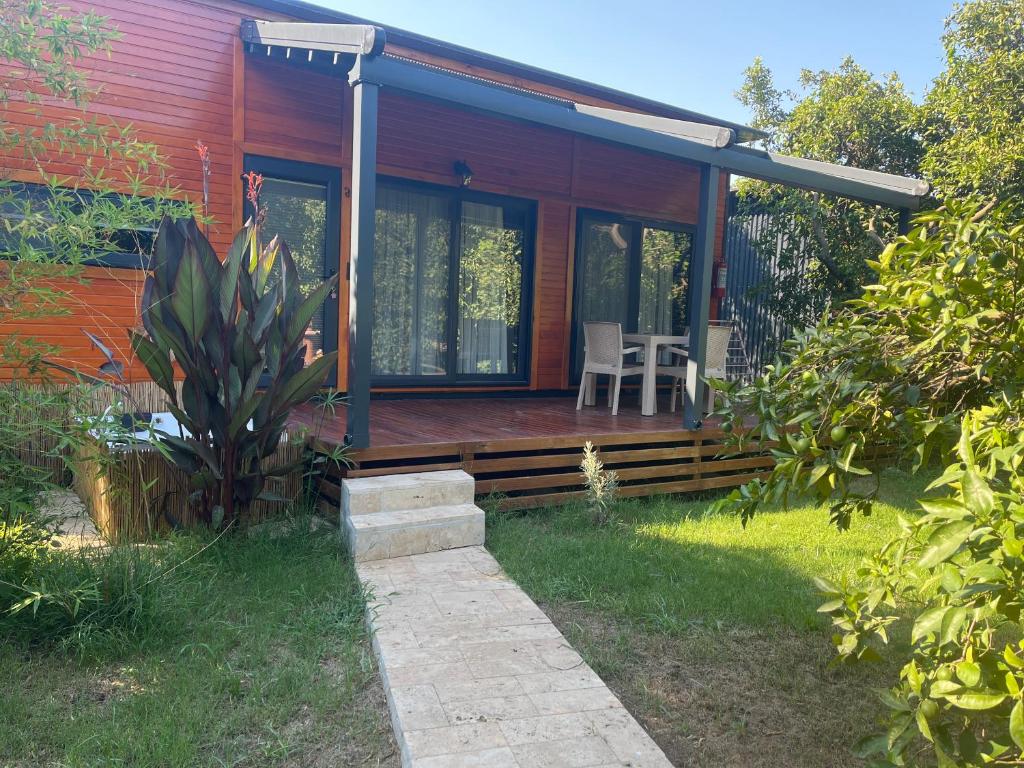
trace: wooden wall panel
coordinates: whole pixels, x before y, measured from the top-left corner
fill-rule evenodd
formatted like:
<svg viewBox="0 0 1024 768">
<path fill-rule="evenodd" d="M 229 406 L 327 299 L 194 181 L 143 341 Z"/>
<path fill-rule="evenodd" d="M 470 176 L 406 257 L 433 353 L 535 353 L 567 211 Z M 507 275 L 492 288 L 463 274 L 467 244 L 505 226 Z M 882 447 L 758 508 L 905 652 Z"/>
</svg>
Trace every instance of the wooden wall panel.
<svg viewBox="0 0 1024 768">
<path fill-rule="evenodd" d="M 249 56 L 246 63 L 244 90 L 245 118 L 244 141 L 279 148 L 284 155 L 291 149 L 318 156 L 334 165 L 340 164 L 342 152 L 342 90 L 349 87 L 344 79 L 318 73 L 308 73 L 287 64 Z"/>
<path fill-rule="evenodd" d="M 544 390 L 562 388 L 567 362 L 565 357 L 569 330 L 566 325 L 567 295 L 566 287 L 569 276 L 571 229 L 571 206 L 565 202 L 545 201 L 540 204 L 538 219 L 538 240 L 535 263 L 533 330 L 532 338 L 533 352 L 532 388 Z"/>
<path fill-rule="evenodd" d="M 697 219 L 699 168 L 694 165 L 582 137 L 576 148 L 576 174 L 574 180 L 573 195 L 577 204 L 619 212 L 633 213 L 680 223 L 695 224 Z"/>
<path fill-rule="evenodd" d="M 378 160 L 383 171 L 454 184 L 453 163 L 464 159 L 474 171 L 473 186 L 533 198 L 553 194 L 567 195 L 570 189 L 572 136 L 564 132 L 467 111 L 440 103 L 384 90 L 380 98 Z"/>
<path fill-rule="evenodd" d="M 244 152 L 339 166 L 347 186 L 351 153 L 348 117 L 349 93 L 342 80 L 243 53 L 237 30 L 242 18 L 287 18 L 234 0 L 71 0 L 72 9 L 91 9 L 110 18 L 122 33 L 109 58 L 100 55 L 84 62 L 93 83 L 102 87 L 89 112 L 101 120 L 133 124 L 141 139 L 159 144 L 182 195 L 198 202 L 202 181 L 194 146 L 198 139 L 209 145 L 212 163 L 210 213 L 215 219 L 210 236 L 219 252 L 224 253 L 241 214 L 238 177 Z M 381 173 L 454 185 L 453 162 L 465 159 L 474 170 L 473 188 L 535 200 L 538 209 L 531 388 L 550 389 L 565 386 L 571 293 L 574 218 L 577 207 L 589 207 L 689 224 L 696 222 L 697 167 L 554 130 L 463 110 L 426 99 L 385 91 L 381 99 L 379 158 Z M 94 367 L 101 362 L 79 331 L 86 327 L 123 349 L 127 329 L 137 322 L 138 273 L 123 270 L 90 270 L 90 286 L 67 285 L 73 315 L 46 326 L 20 328 L 66 347 L 65 361 Z M 403 49 L 396 53 L 569 99 L 608 106 L 615 104 L 574 92 L 570 86 L 532 82 Z M 15 123 L 35 126 L 79 116 L 74 110 L 48 104 L 41 114 L 12 102 L 4 116 Z M 70 177 L 79 176 L 84 158 L 58 158 L 49 170 Z M 342 200 L 342 276 L 348 253 L 348 187 Z M 346 306 L 340 306 L 340 385 L 345 381 Z M 14 176 L 29 178 L 27 169 L 8 159 L 2 162 Z"/>
<path fill-rule="evenodd" d="M 85 269 L 82 281 L 71 283 L 63 281 L 56 287 L 66 294 L 63 306 L 66 314 L 0 324 L 0 333 L 16 333 L 23 337 L 30 337 L 58 347 L 59 351 L 49 357 L 55 361 L 96 376 L 105 358 L 91 343 L 83 331 L 93 333 L 113 350 L 118 359 L 128 364 L 126 374 L 130 381 L 140 381 L 148 378 L 143 367 L 132 358 L 127 330 L 139 326 L 139 300 L 143 285 L 144 273 L 132 270 L 119 270 L 91 267 Z M 0 380 L 11 378 L 13 371 L 0 369 Z"/>
</svg>

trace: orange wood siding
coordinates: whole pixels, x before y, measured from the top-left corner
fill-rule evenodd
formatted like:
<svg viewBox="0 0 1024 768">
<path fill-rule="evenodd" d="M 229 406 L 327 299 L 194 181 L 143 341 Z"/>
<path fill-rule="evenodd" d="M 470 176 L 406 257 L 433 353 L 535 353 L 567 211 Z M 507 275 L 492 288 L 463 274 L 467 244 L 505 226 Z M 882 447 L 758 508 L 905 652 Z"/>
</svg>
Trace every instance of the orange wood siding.
<svg viewBox="0 0 1024 768">
<path fill-rule="evenodd" d="M 341 275 L 347 262 L 351 150 L 350 93 L 344 80 L 243 53 L 237 31 L 242 18 L 286 18 L 242 3 L 214 0 L 71 0 L 71 7 L 107 15 L 122 34 L 110 56 L 87 60 L 93 83 L 103 88 L 89 111 L 101 119 L 133 124 L 142 139 L 159 144 L 181 193 L 198 202 L 202 183 L 194 146 L 197 139 L 209 145 L 212 162 L 210 212 L 216 220 L 210 232 L 214 245 L 222 254 L 242 216 L 239 177 L 244 152 L 339 166 L 343 177 Z M 381 173 L 449 185 L 454 184 L 452 163 L 465 159 L 474 170 L 473 189 L 530 199 L 537 202 L 531 379 L 533 390 L 566 387 L 575 213 L 582 206 L 688 224 L 696 223 L 698 172 L 695 166 L 551 129 L 480 114 L 384 89 L 380 106 L 378 158 Z M 89 286 L 68 286 L 72 315 L 49 324 L 18 328 L 65 347 L 64 362 L 90 369 L 102 362 L 79 331 L 88 328 L 124 351 L 128 329 L 136 324 L 140 274 L 125 270 L 90 270 Z M 393 52 L 577 101 L 615 107 L 614 103 L 574 92 L 570 87 L 532 82 L 391 46 Z M 339 385 L 346 386 L 347 284 L 340 285 Z M 8 112 L 25 125 L 40 125 L 44 119 L 14 105 Z M 82 158 L 55 162 L 54 172 L 77 176 Z M 47 106 L 45 120 L 75 116 L 69 109 Z M 721 252 L 722 227 L 715 248 Z"/>
<path fill-rule="evenodd" d="M 262 147 L 284 157 L 296 159 L 294 150 L 322 164 L 340 165 L 342 158 L 342 92 L 349 87 L 344 79 L 323 74 L 297 71 L 294 66 L 248 55 L 245 67 L 244 96 L 244 139 L 246 149 L 257 153 Z"/>
<path fill-rule="evenodd" d="M 62 304 L 64 314 L 0 325 L 0 333 L 13 332 L 24 338 L 29 337 L 59 348 L 49 359 L 94 375 L 105 359 L 93 346 L 82 331 L 88 331 L 98 336 L 111 348 L 119 359 L 127 363 L 126 376 L 130 382 L 148 379 L 144 368 L 132 358 L 127 330 L 139 326 L 139 299 L 142 290 L 144 274 L 133 270 L 112 270 L 90 267 L 85 269 L 81 281 L 71 283 L 64 281 L 54 287 L 64 293 Z M 11 378 L 13 371 L 0 369 L 0 380 Z"/>
</svg>

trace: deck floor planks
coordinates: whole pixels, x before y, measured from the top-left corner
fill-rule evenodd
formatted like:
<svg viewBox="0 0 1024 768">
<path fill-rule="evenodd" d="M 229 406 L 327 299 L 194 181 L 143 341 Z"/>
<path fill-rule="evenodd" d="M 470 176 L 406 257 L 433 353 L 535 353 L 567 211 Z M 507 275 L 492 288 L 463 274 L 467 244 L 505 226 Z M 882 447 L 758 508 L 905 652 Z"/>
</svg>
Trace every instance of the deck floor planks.
<svg viewBox="0 0 1024 768">
<path fill-rule="evenodd" d="M 524 439 L 595 436 L 612 434 L 631 435 L 660 432 L 683 431 L 681 409 L 670 414 L 667 402 L 659 404 L 659 413 L 650 417 L 641 416 L 638 404 L 623 402 L 617 416 L 611 416 L 610 409 L 602 405 L 575 410 L 575 397 L 478 398 L 460 398 L 372 400 L 370 407 L 370 448 L 420 445 L 478 443 Z M 345 439 L 345 408 L 340 406 L 332 415 L 326 417 L 320 430 L 320 441 L 330 444 L 339 444 Z M 321 418 L 314 407 L 305 405 L 294 411 L 292 421 L 314 429 Z"/>
</svg>

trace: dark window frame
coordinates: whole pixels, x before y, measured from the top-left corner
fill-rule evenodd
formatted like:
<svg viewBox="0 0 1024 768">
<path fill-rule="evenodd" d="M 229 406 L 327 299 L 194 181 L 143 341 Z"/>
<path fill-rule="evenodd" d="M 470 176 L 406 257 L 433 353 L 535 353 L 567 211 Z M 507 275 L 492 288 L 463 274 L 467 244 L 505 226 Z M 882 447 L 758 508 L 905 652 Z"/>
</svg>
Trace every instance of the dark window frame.
<svg viewBox="0 0 1024 768">
<path fill-rule="evenodd" d="M 582 320 L 579 316 L 583 279 L 580 248 L 584 226 L 587 222 L 596 220 L 608 223 L 626 223 L 635 225 L 629 248 L 635 255 L 631 260 L 627 277 L 627 316 L 630 322 L 623 326 L 623 333 L 636 333 L 640 310 L 640 286 L 641 282 L 643 234 L 645 228 L 664 230 L 689 235 L 691 251 L 688 269 L 692 275 L 693 263 L 692 252 L 697 226 L 647 217 L 589 208 L 576 208 L 573 261 L 573 287 L 570 332 L 569 381 L 578 385 L 580 378 L 576 363 L 582 336 Z M 687 285 L 693 285 L 691 279 Z"/>
<path fill-rule="evenodd" d="M 419 190 L 448 197 L 450 224 L 448 264 L 448 313 L 446 329 L 448 345 L 445 358 L 447 371 L 446 375 L 371 375 L 371 386 L 380 388 L 397 387 L 424 388 L 433 387 L 458 388 L 488 386 L 527 386 L 530 381 L 530 369 L 532 345 L 532 317 L 536 240 L 537 200 L 477 191 L 464 187 L 455 187 L 392 176 L 378 175 L 377 184 L 400 189 Z M 517 345 L 517 372 L 513 374 L 458 374 L 458 292 L 462 210 L 462 202 L 473 202 L 517 209 L 523 214 L 523 250 L 519 329 L 519 341 Z"/>
<path fill-rule="evenodd" d="M 243 165 L 246 173 L 253 171 L 268 178 L 311 184 L 323 184 L 326 190 L 327 219 L 325 225 L 326 240 L 323 278 L 328 278 L 339 272 L 341 257 L 341 171 L 339 167 L 253 154 L 244 154 Z M 325 303 L 324 325 L 322 346 L 324 354 L 339 350 L 339 297 L 342 289 L 340 282 L 333 298 L 329 296 Z M 247 182 L 242 178 L 240 188 L 243 204 L 243 219 L 248 219 L 252 214 L 252 208 L 246 197 Z M 333 387 L 337 385 L 338 365 L 331 368 L 324 383 L 324 387 Z"/>
<path fill-rule="evenodd" d="M 124 251 L 99 251 L 92 256 L 81 260 L 80 265 L 90 267 L 102 267 L 116 269 L 127 269 L 148 271 L 151 267 L 152 253 L 148 253 Z M 41 192 L 46 192 L 51 188 L 47 184 L 36 182 L 12 182 L 9 186 L 18 187 L 28 190 L 42 200 Z M 83 198 L 91 198 L 97 195 L 96 191 L 88 189 L 76 189 L 69 187 L 61 187 Z M 149 233 L 154 242 L 157 231 L 157 225 L 152 227 L 141 227 L 128 231 Z M 144 196 L 139 197 L 144 200 L 153 200 Z"/>
</svg>

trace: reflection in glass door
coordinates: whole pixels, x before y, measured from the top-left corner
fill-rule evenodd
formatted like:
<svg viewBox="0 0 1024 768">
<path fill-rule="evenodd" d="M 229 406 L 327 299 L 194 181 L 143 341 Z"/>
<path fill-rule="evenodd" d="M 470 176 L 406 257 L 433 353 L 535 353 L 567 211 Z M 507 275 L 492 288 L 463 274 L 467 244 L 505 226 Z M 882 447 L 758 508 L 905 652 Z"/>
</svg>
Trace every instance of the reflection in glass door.
<svg viewBox="0 0 1024 768">
<path fill-rule="evenodd" d="M 340 245 L 340 172 L 329 167 L 262 157 L 245 156 L 245 168 L 264 175 L 259 204 L 265 218 L 260 234 L 266 243 L 275 236 L 286 243 L 296 264 L 302 292 L 307 295 L 327 277 L 337 273 Z M 306 363 L 337 348 L 337 291 L 315 312 L 305 335 Z M 273 275 L 280 278 L 280 260 L 275 262 Z M 244 214 L 248 217 L 254 213 L 247 201 Z M 335 383 L 336 372 L 331 372 L 328 384 Z"/>
<path fill-rule="evenodd" d="M 375 240 L 372 367 L 373 376 L 442 377 L 448 375 L 448 313 L 450 222 L 450 202 L 442 195 L 417 189 L 379 185 L 378 189 Z"/>
<path fill-rule="evenodd" d="M 502 206 L 468 201 L 462 204 L 460 227 L 458 306 L 457 373 L 468 375 L 515 375 L 520 373 L 520 329 L 523 295 L 523 269 L 525 222 L 523 211 Z"/>
<path fill-rule="evenodd" d="M 577 286 L 576 291 L 576 338 L 573 370 L 576 377 L 582 367 L 584 352 L 582 338 L 583 321 L 619 322 L 625 330 L 632 330 L 630 297 L 634 258 L 636 224 L 628 222 L 612 220 L 602 216 L 581 213 L 582 220 L 579 230 L 576 261 Z"/>
<path fill-rule="evenodd" d="M 377 385 L 447 384 L 525 381 L 526 375 L 529 260 L 529 238 L 533 207 L 524 201 L 409 182 L 384 180 L 378 183 L 374 275 L 373 377 Z"/>
<path fill-rule="evenodd" d="M 692 248 L 691 235 L 682 228 L 633 220 L 601 213 L 580 211 L 577 237 L 574 312 L 574 334 L 573 376 L 577 381 L 583 358 L 582 328 L 585 321 L 609 321 L 622 323 L 624 332 L 683 334 L 686 328 L 690 259 Z"/>
</svg>

